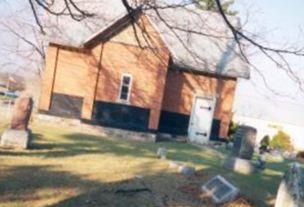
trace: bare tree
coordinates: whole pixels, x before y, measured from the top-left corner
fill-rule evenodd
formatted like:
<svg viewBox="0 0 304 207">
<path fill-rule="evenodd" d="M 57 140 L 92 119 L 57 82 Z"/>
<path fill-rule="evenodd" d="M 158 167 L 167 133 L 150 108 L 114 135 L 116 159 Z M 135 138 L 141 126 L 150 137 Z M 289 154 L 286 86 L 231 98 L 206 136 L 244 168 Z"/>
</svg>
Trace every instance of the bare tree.
<svg viewBox="0 0 304 207">
<path fill-rule="evenodd" d="M 16 8 L 7 14 L 6 13 L 5 17 L 0 19 L 0 27 L 1 35 L 6 39 L 2 43 L 0 47 L 3 54 L 1 61 L 3 68 L 11 72 L 18 72 L 22 70 L 29 70 L 34 72 L 35 74 L 40 75 L 43 68 L 45 56 L 45 50 L 44 37 L 42 33 L 37 29 L 37 25 L 33 22 L 31 17 L 28 18 L 26 14 L 27 8 L 20 4 L 20 8 Z"/>
<path fill-rule="evenodd" d="M 285 72 L 288 77 L 297 84 L 298 88 L 303 92 L 304 92 L 303 80 L 299 77 L 294 68 L 292 68 L 288 58 L 289 56 L 304 57 L 304 45 L 293 45 L 277 48 L 268 45 L 268 43 L 260 39 L 258 35 L 246 30 L 239 24 L 232 23 L 231 19 L 227 13 L 227 3 L 217 0 L 209 0 L 207 4 L 212 6 L 212 10 L 220 15 L 231 33 L 238 47 L 238 55 L 248 64 L 261 76 L 264 81 L 266 87 L 274 93 L 277 94 L 269 85 L 266 80 L 261 69 L 256 67 L 250 60 L 250 58 L 245 50 L 245 48 L 251 47 L 257 50 L 271 61 L 280 69 Z M 50 0 L 43 1 L 39 0 L 28 0 L 30 7 L 36 23 L 41 33 L 45 35 L 45 26 L 43 23 L 43 15 L 47 14 L 59 17 L 63 16 L 68 17 L 75 21 L 82 21 L 93 18 L 97 15 L 94 11 L 84 10 L 87 8 L 82 8 L 83 1 L 77 0 L 66 0 L 62 1 Z M 215 38 L 223 38 L 220 34 L 210 33 L 205 33 L 201 31 L 192 29 L 178 27 L 172 25 L 163 18 L 161 11 L 168 8 L 177 8 L 184 7 L 190 4 L 200 4 L 202 0 L 182 1 L 179 3 L 160 4 L 155 0 L 134 0 L 130 1 L 126 0 L 121 0 L 121 3 L 129 14 L 132 20 L 136 10 L 153 10 L 168 28 L 174 30 L 178 30 L 194 34 L 198 34 L 203 36 Z M 40 54 L 39 49 L 34 46 L 37 44 L 32 44 L 34 49 L 43 57 L 43 53 Z M 31 43 L 21 36 L 18 36 L 30 45 Z M 18 35 L 17 33 L 12 30 L 13 34 Z M 136 34 L 136 29 L 134 26 L 134 31 Z M 186 43 L 183 44 L 187 47 Z"/>
</svg>

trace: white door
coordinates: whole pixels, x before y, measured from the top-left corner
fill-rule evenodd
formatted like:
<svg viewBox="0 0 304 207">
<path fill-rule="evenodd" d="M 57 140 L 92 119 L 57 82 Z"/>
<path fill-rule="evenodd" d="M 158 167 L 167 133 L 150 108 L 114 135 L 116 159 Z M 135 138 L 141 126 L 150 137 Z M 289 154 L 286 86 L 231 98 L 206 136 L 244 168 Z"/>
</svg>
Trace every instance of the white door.
<svg viewBox="0 0 304 207">
<path fill-rule="evenodd" d="M 207 143 L 209 141 L 213 117 L 215 103 L 215 99 L 209 98 L 196 97 L 194 103 L 192 110 L 192 114 L 191 114 L 188 132 L 189 140 L 196 143 L 203 144 Z"/>
</svg>

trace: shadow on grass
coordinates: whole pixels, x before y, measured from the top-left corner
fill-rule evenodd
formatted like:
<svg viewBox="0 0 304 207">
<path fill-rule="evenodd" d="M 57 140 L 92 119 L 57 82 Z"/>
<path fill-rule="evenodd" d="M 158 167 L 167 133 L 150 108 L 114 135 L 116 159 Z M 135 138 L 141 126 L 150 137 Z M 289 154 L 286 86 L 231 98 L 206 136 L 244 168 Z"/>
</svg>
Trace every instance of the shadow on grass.
<svg viewBox="0 0 304 207">
<path fill-rule="evenodd" d="M 183 178 L 176 180 L 177 175 L 170 173 L 159 173 L 142 178 L 134 178 L 116 182 L 106 183 L 86 179 L 82 176 L 76 175 L 69 172 L 63 172 L 53 169 L 57 166 L 20 166 L 6 169 L 7 175 L 0 179 L 0 203 L 7 204 L 13 203 L 22 206 L 34 206 L 39 203 L 44 206 L 55 207 L 64 207 L 111 206 L 132 206 L 136 207 L 155 206 L 160 207 L 169 205 L 196 206 L 200 206 L 206 202 L 193 198 L 189 198 L 189 195 L 182 192 L 177 186 L 182 186 L 184 182 Z"/>
<path fill-rule="evenodd" d="M 119 156 L 128 156 L 154 158 L 157 150 L 161 146 L 169 148 L 169 159 L 172 159 L 185 162 L 191 162 L 195 164 L 207 165 L 209 166 L 216 165 L 224 155 L 220 156 L 216 155 L 220 159 L 216 160 L 213 154 L 209 155 L 205 153 L 198 147 L 182 143 L 165 142 L 157 143 L 140 142 L 120 140 L 114 140 L 102 137 L 79 133 L 61 135 L 64 139 L 57 141 L 52 141 L 48 138 L 45 138 L 42 134 L 34 133 L 34 142 L 28 151 L 16 151 L 10 150 L 2 151 L 1 155 L 14 156 L 45 157 L 49 158 L 66 157 L 91 154 L 103 154 L 108 153 Z M 202 160 L 202 154 L 204 154 L 204 160 Z"/>
<path fill-rule="evenodd" d="M 141 178 L 134 178 L 115 182 L 105 183 L 98 181 L 85 179 L 85 176 L 76 175 L 69 172 L 64 172 L 55 170 L 56 166 L 47 165 L 45 166 L 20 166 L 7 169 L 7 176 L 0 179 L 0 199 L 1 203 L 8 203 L 12 202 L 24 204 L 21 206 L 35 206 L 34 203 L 44 202 L 49 199 L 52 201 L 42 206 L 57 207 L 111 206 L 119 207 L 122 206 L 155 206 L 159 207 L 164 206 L 213 206 L 206 200 L 200 199 L 200 187 L 206 180 L 214 175 L 214 169 L 209 168 L 198 171 L 196 175 L 189 177 L 182 176 L 178 174 L 165 172 L 157 173 Z M 273 179 L 279 179 L 277 176 L 271 178 L 264 176 L 259 178 L 259 188 L 255 187 L 247 183 L 237 184 L 242 189 L 246 188 L 251 191 L 252 196 L 258 188 L 263 189 L 263 185 L 273 184 Z M 263 196 L 259 195 L 260 200 L 253 202 L 257 206 L 270 206 L 266 203 L 270 198 L 266 194 Z M 225 174 L 223 175 L 235 184 L 235 179 L 248 179 L 248 176 L 242 175 L 232 176 Z M 221 174 L 219 171 L 215 174 Z M 251 196 L 246 198 L 252 199 Z"/>
<path fill-rule="evenodd" d="M 241 189 L 241 193 L 254 200 L 257 206 L 268 206 L 269 202 L 274 199 L 282 174 L 287 168 L 289 162 L 275 163 L 269 163 L 265 171 L 256 173 L 250 176 L 233 173 L 222 168 L 221 163 L 225 156 L 223 152 L 215 152 L 199 148 L 188 144 L 167 142 L 157 143 L 122 141 L 113 140 L 96 136 L 79 133 L 69 134 L 63 134 L 60 140 L 47 138 L 40 133 L 34 134 L 35 140 L 31 150 L 27 151 L 0 151 L 1 155 L 12 156 L 42 157 L 49 158 L 61 158 L 81 155 L 98 154 L 110 154 L 122 157 L 127 156 L 137 158 L 154 158 L 157 148 L 161 146 L 167 147 L 169 150 L 168 158 L 172 160 L 190 163 L 201 166 L 202 170 L 198 171 L 197 175 L 188 180 L 193 186 L 200 186 L 209 178 L 218 174 L 221 174 Z M 51 206 L 157 206 L 154 202 L 160 202 L 165 203 L 170 201 L 173 204 L 178 205 L 199 206 L 201 201 L 197 199 L 191 200 L 188 196 L 183 194 L 178 191 L 179 184 L 178 175 L 166 173 L 153 175 L 144 178 L 145 184 L 153 188 L 152 192 L 144 192 L 128 195 L 117 195 L 114 190 L 128 183 L 132 186 L 138 183 L 137 179 L 113 183 L 102 183 L 85 179 L 67 172 L 60 172 L 54 171 L 52 166 L 20 166 L 9 170 L 9 176 L 3 179 L 0 183 L 0 195 L 13 195 L 13 197 L 6 196 L 11 199 L 23 199 L 22 195 L 31 195 L 37 191 L 46 188 L 56 189 L 67 188 L 75 188 L 82 192 L 76 195 L 67 195 L 67 198 Z M 140 170 L 144 171 L 148 166 L 142 166 Z M 181 181 L 185 178 L 181 177 Z"/>
</svg>

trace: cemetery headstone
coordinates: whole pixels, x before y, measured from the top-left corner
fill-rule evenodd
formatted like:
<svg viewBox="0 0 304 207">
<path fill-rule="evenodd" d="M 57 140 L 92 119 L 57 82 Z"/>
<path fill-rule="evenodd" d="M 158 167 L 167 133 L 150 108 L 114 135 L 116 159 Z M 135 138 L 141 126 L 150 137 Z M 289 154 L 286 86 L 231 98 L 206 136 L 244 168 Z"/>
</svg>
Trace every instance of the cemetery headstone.
<svg viewBox="0 0 304 207">
<path fill-rule="evenodd" d="M 304 205 L 304 175 L 298 163 L 294 163 L 288 170 L 285 174 L 281 183 L 278 190 L 275 205 L 275 207 L 303 207 Z"/>
<path fill-rule="evenodd" d="M 255 128 L 248 126 L 243 125 L 238 127 L 238 129 L 234 137 L 234 142 L 232 152 L 232 156 L 226 159 L 224 163 L 224 167 L 227 169 L 233 170 L 233 171 L 244 174 L 248 174 L 253 173 L 255 169 L 253 164 L 251 161 L 254 152 L 255 146 L 255 142 L 257 130 Z"/>
<path fill-rule="evenodd" d="M 181 166 L 180 165 L 178 169 L 179 173 L 180 173 L 184 175 L 191 175 L 195 174 L 195 168 L 193 167 L 188 166 L 184 165 Z"/>
<path fill-rule="evenodd" d="M 219 204 L 231 201 L 234 199 L 235 199 L 239 192 L 239 189 L 226 180 L 226 179 L 219 175 L 213 177 L 202 186 L 202 191 L 212 198 L 213 202 L 217 204 Z"/>
<path fill-rule="evenodd" d="M 1 143 L 0 141 L 1 146 L 6 147 L 11 147 L 16 148 L 27 149 L 31 140 L 31 132 L 28 128 L 28 126 L 33 106 L 33 102 L 32 98 L 24 94 L 22 94 L 16 101 L 14 106 L 13 111 L 12 119 L 10 124 L 10 128 L 5 131 L 4 132 L 1 137 Z"/>
<path fill-rule="evenodd" d="M 163 147 L 159 148 L 158 147 L 157 153 L 157 157 L 161 159 L 166 159 L 167 153 L 167 149 Z"/>
<path fill-rule="evenodd" d="M 257 131 L 255 128 L 249 126 L 243 125 L 241 125 L 237 130 L 235 135 L 234 138 L 235 139 L 234 143 L 233 152 L 234 156 L 236 156 L 245 159 L 251 160 L 254 152 L 255 147 L 255 143 Z"/>
<path fill-rule="evenodd" d="M 28 125 L 30 118 L 32 110 L 33 105 L 33 101 L 32 98 L 24 96 L 21 96 L 21 97 L 17 99 L 14 105 L 13 112 L 13 114 L 11 122 L 11 129 L 20 130 L 26 130 L 28 129 Z"/>
</svg>

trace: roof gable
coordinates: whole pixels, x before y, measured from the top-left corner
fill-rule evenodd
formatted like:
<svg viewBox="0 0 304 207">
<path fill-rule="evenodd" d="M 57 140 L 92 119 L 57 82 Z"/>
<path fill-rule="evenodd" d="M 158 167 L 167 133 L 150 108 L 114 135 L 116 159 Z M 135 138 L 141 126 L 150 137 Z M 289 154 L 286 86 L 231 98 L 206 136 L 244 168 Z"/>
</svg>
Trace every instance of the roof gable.
<svg viewBox="0 0 304 207">
<path fill-rule="evenodd" d="M 192 6 L 186 6 L 179 8 L 170 8 L 158 10 L 158 12 L 151 10 L 144 11 L 144 15 L 158 34 L 156 35 L 169 50 L 173 63 L 180 68 L 217 75 L 221 75 L 226 77 L 239 78 L 249 78 L 250 72 L 248 66 L 239 54 L 239 50 L 233 37 L 230 31 L 227 27 L 219 14 L 212 12 L 208 12 L 200 10 Z M 111 20 L 103 24 L 104 28 L 98 30 L 87 38 L 82 38 L 81 44 L 77 43 L 82 47 L 91 47 L 94 43 L 106 40 L 114 36 L 129 25 L 131 21 L 130 17 L 125 10 L 119 15 L 115 14 Z M 232 22 L 236 25 L 239 21 L 235 18 L 230 17 Z M 138 17 L 141 12 L 136 10 L 135 16 Z M 138 36 L 141 37 L 142 35 L 141 31 L 137 30 Z M 80 27 L 76 30 L 80 30 L 81 26 Z"/>
<path fill-rule="evenodd" d="M 160 34 L 153 25 L 152 23 L 146 15 L 139 11 L 132 15 L 133 20 L 131 19 L 129 14 L 124 14 L 126 15 L 120 17 L 115 21 L 94 34 L 85 41 L 84 40 L 83 47 L 88 48 L 92 47 L 101 42 L 111 41 L 129 45 L 137 46 L 143 48 L 148 48 L 156 50 L 163 49 L 163 48 L 168 49 L 166 44 L 161 37 Z"/>
</svg>

